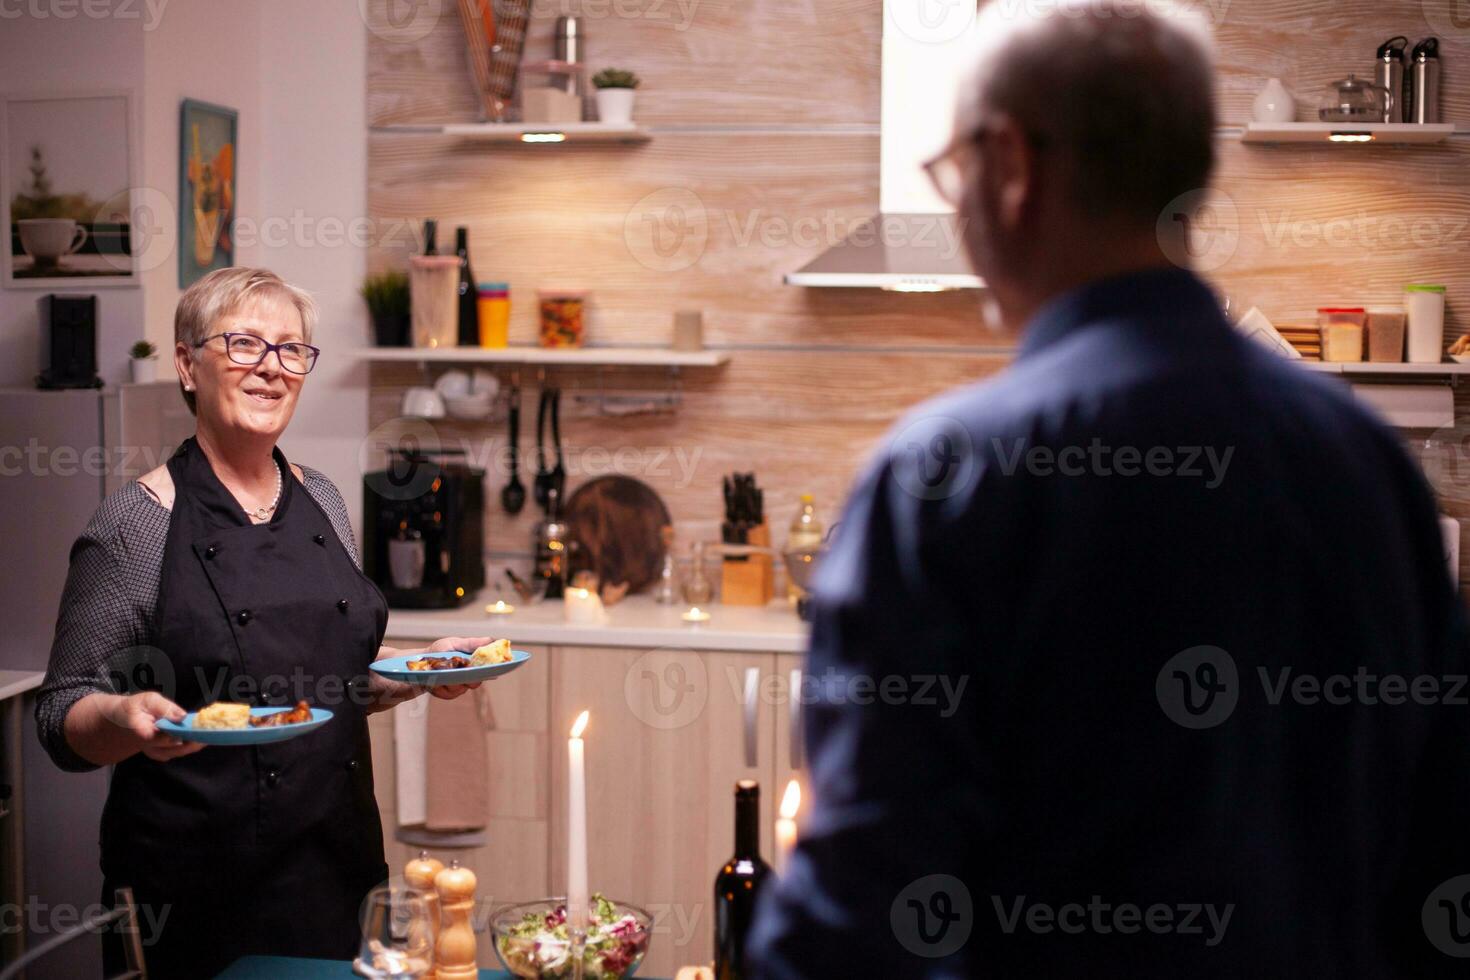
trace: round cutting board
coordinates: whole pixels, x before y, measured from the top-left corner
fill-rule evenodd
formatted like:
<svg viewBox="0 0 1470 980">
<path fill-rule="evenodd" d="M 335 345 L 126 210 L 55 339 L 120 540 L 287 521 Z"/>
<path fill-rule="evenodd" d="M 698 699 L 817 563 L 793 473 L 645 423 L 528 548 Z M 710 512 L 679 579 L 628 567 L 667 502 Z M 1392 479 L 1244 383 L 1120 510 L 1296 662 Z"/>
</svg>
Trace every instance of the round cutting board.
<svg viewBox="0 0 1470 980">
<path fill-rule="evenodd" d="M 659 495 L 646 484 L 633 478 L 619 475 L 609 475 L 596 478 L 582 485 L 572 494 L 565 511 L 568 537 L 577 545 L 570 558 L 573 570 L 591 569 L 603 586 L 628 582 L 630 594 L 641 591 L 657 579 L 661 571 L 664 553 L 661 528 L 672 523 L 669 512 Z"/>
</svg>

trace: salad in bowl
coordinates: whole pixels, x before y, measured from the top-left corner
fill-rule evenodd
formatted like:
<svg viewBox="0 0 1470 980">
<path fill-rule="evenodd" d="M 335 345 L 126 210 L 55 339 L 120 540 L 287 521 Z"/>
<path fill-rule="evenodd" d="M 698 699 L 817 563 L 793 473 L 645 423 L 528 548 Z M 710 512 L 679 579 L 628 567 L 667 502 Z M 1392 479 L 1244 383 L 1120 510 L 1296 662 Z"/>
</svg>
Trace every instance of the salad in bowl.
<svg viewBox="0 0 1470 980">
<path fill-rule="evenodd" d="M 573 977 L 573 953 L 565 899 L 555 898 L 506 907 L 495 914 L 491 926 L 496 952 L 506 969 L 516 977 L 536 980 Z M 583 976 L 587 980 L 618 980 L 632 975 L 645 957 L 651 937 L 652 918 L 642 909 L 594 893 L 589 903 L 588 930 L 582 954 Z"/>
</svg>

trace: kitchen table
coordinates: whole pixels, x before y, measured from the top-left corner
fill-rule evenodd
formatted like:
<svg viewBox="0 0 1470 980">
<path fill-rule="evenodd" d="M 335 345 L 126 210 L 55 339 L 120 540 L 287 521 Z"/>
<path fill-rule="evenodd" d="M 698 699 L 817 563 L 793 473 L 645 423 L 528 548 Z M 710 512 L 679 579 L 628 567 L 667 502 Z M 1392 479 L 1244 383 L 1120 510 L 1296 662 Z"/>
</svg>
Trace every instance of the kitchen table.
<svg viewBox="0 0 1470 980">
<path fill-rule="evenodd" d="M 264 956 L 249 956 L 238 960 L 217 976 L 216 980 L 350 980 L 359 976 L 353 972 L 350 962 L 318 959 Z M 479 980 L 512 980 L 513 975 L 502 970 L 482 969 L 478 973 Z"/>
</svg>

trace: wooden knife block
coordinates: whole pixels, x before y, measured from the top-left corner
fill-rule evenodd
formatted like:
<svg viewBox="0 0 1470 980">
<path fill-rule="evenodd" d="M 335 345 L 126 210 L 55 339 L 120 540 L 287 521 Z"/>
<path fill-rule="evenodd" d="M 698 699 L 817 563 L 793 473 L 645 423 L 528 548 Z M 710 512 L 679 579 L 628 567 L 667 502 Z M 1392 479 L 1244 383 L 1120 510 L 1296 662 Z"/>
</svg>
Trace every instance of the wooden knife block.
<svg viewBox="0 0 1470 980">
<path fill-rule="evenodd" d="M 769 603 L 774 596 L 774 557 L 765 553 L 740 557 L 728 556 L 722 561 L 721 592 L 720 601 L 726 605 L 763 606 Z M 749 529 L 747 543 L 752 546 L 770 547 L 770 528 L 765 524 Z"/>
</svg>

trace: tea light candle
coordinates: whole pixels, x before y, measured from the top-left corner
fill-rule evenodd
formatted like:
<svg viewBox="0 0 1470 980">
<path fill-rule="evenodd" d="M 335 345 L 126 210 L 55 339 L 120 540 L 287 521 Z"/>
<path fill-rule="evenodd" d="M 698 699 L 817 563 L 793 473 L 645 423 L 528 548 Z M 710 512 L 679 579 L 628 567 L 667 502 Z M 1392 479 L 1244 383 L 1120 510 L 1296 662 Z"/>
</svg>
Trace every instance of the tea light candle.
<svg viewBox="0 0 1470 980">
<path fill-rule="evenodd" d="M 778 875 L 784 875 L 791 854 L 796 846 L 797 838 L 796 816 L 800 806 L 800 785 L 795 778 L 788 782 L 779 810 L 780 816 L 775 825 L 775 870 Z"/>
<path fill-rule="evenodd" d="M 687 611 L 683 613 L 681 618 L 685 621 L 691 623 L 699 623 L 708 621 L 711 617 L 710 613 L 701 609 L 697 606 L 693 606 Z"/>
<path fill-rule="evenodd" d="M 567 588 L 563 598 L 565 622 L 582 625 L 600 625 L 604 622 L 605 614 L 602 602 L 597 593 L 585 588 Z"/>
<path fill-rule="evenodd" d="M 503 600 L 498 600 L 492 604 L 488 604 L 485 608 L 486 613 L 493 615 L 508 615 L 515 612 L 515 606 L 507 603 Z"/>
</svg>

